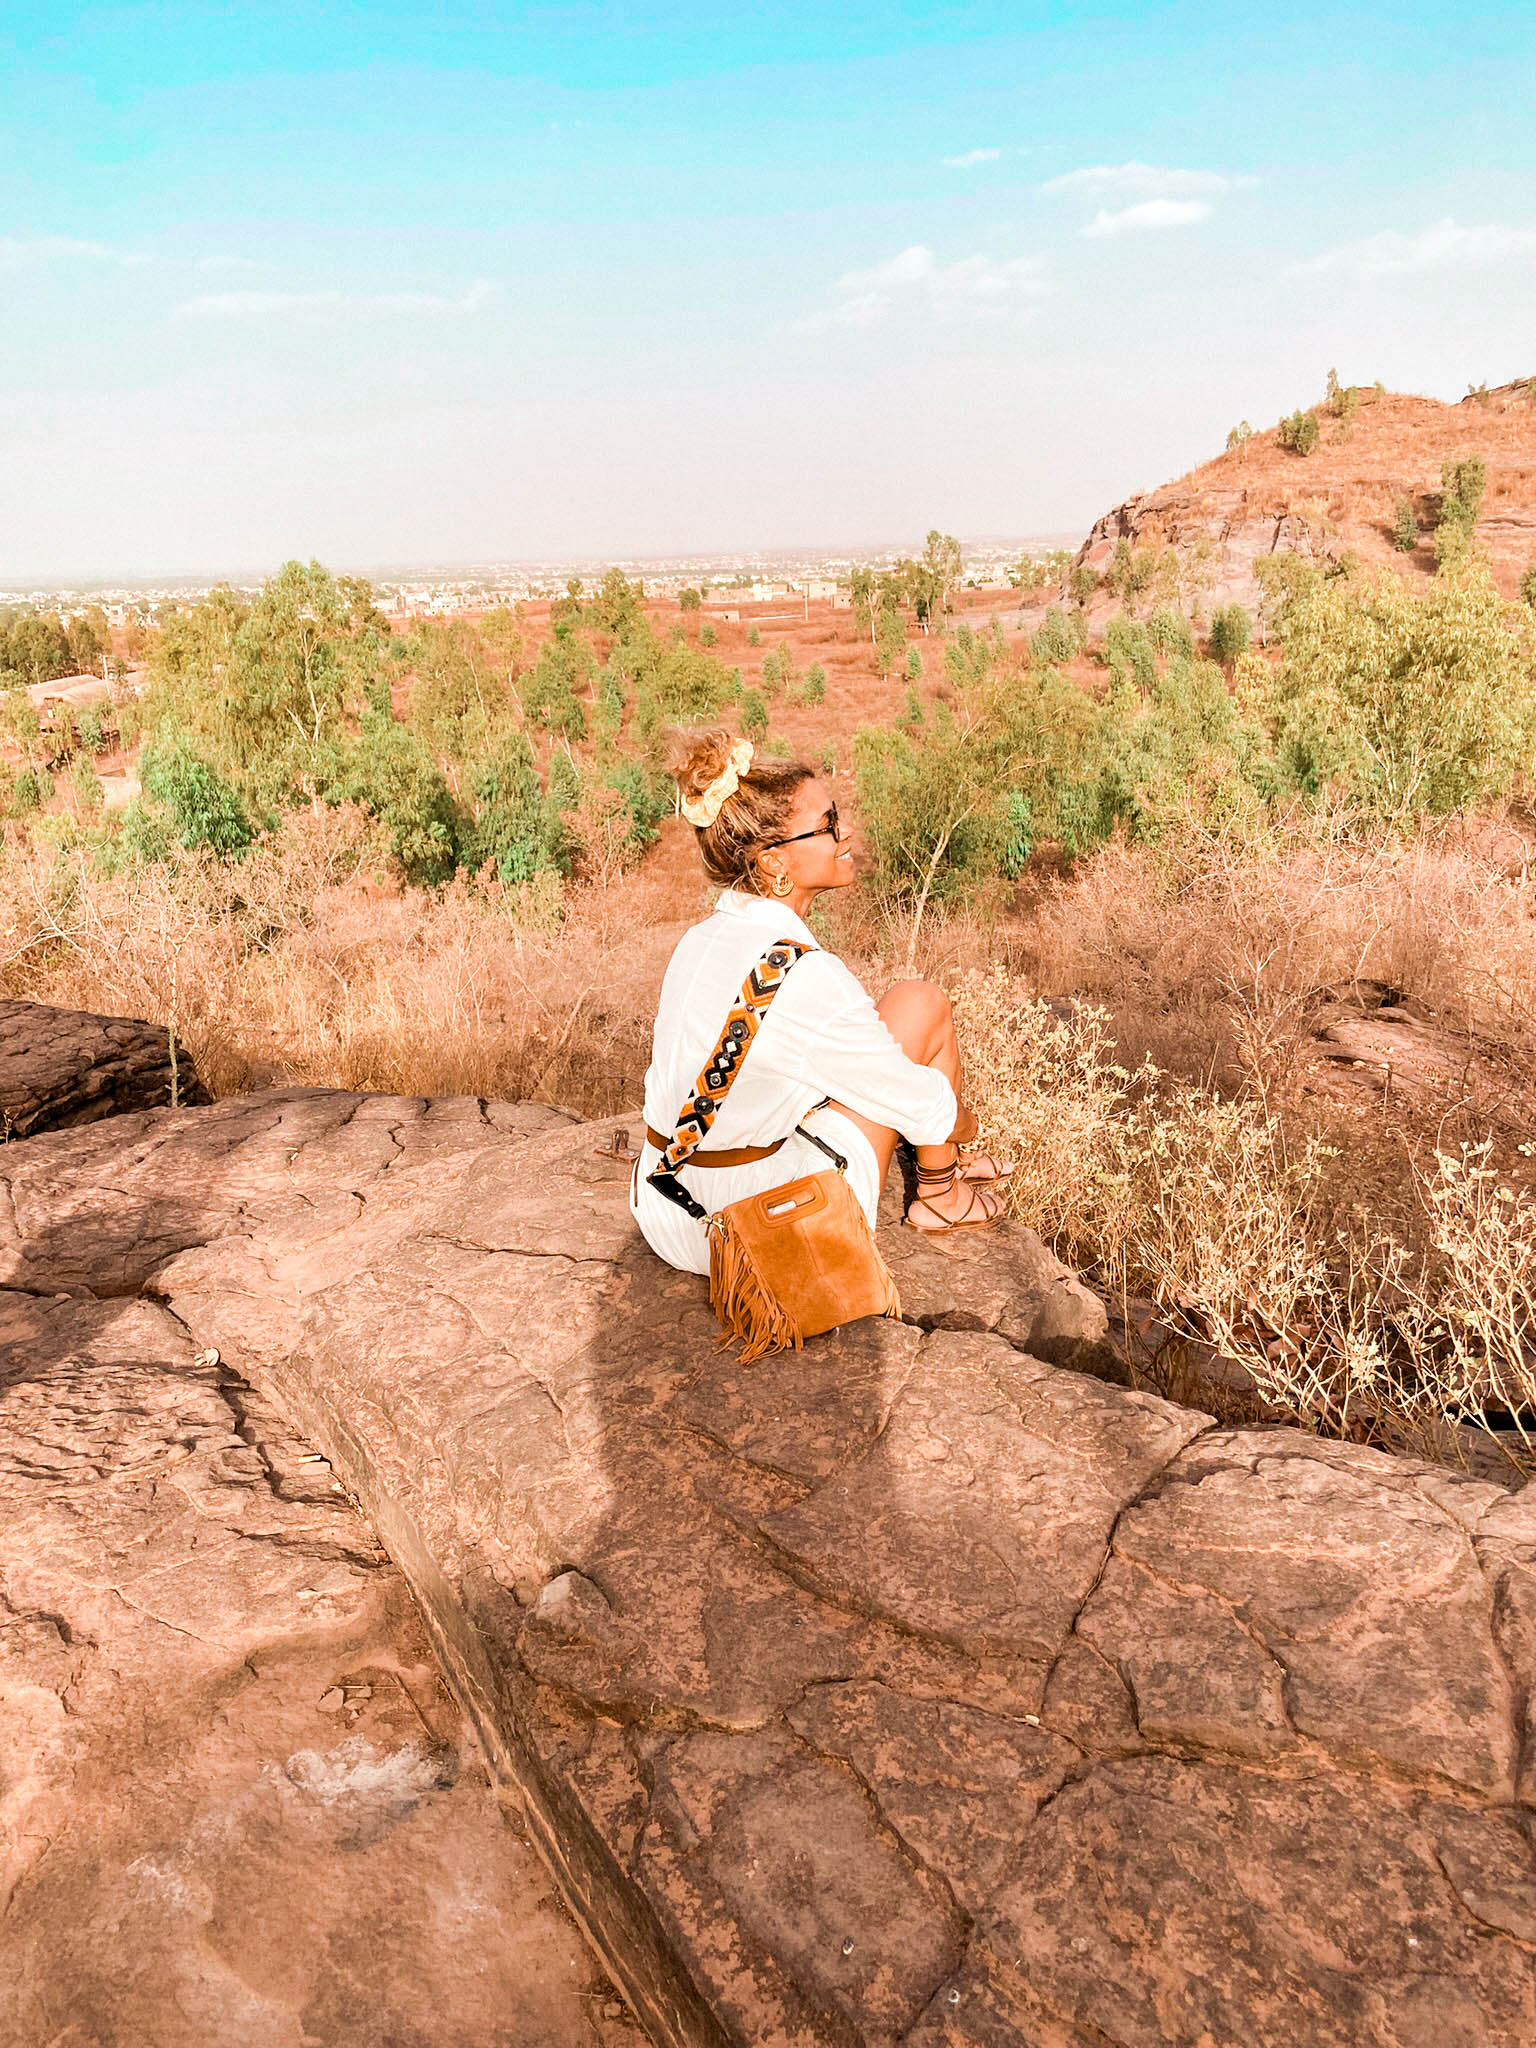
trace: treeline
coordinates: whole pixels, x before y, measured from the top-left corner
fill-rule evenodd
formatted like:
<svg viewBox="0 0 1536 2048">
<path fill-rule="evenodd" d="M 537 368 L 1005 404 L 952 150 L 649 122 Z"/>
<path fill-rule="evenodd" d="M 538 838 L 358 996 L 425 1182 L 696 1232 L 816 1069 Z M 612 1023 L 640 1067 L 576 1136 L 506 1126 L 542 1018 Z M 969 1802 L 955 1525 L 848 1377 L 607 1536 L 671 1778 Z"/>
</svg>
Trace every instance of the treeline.
<svg viewBox="0 0 1536 2048">
<path fill-rule="evenodd" d="M 38 612 L 29 607 L 0 607 L 0 691 L 27 687 L 75 673 L 102 673 L 102 661 L 111 655 L 110 627 L 99 606 L 66 620 L 57 614 Z"/>
<path fill-rule="evenodd" d="M 1267 564 L 1266 619 L 1273 654 L 1247 651 L 1248 616 L 1232 606 L 1213 619 L 1204 658 L 1183 615 L 1164 606 L 1145 621 L 1117 616 L 1096 653 L 1103 679 L 1096 689 L 1064 676 L 1060 664 L 1082 652 L 1080 620 L 1053 608 L 1020 663 L 994 634 L 955 633 L 945 651 L 946 700 L 926 711 L 913 700 L 896 728 L 861 730 L 854 746 L 860 810 L 880 892 L 894 909 L 957 899 L 994 876 L 1015 877 L 1041 839 L 1079 857 L 1118 833 L 1145 844 L 1175 846 L 1183 834 L 1223 835 L 1251 849 L 1298 809 L 1408 829 L 1419 817 L 1473 807 L 1530 782 L 1536 749 L 1536 663 L 1530 610 L 1503 600 L 1480 562 L 1417 590 L 1388 573 L 1327 575 L 1289 555 Z"/>
<path fill-rule="evenodd" d="M 379 851 L 406 883 L 433 888 L 462 873 L 510 885 L 622 871 L 652 842 L 673 797 L 663 759 L 668 728 L 725 717 L 768 745 L 782 708 L 819 702 L 827 681 L 819 664 L 800 674 L 788 644 L 765 648 L 755 687 L 678 622 L 661 632 L 647 618 L 640 586 L 613 570 L 590 592 L 573 582 L 537 643 L 514 611 L 390 632 L 365 583 L 291 562 L 250 602 L 225 589 L 163 620 L 151 649 L 148 693 L 54 721 L 43 735 L 23 691 L 11 690 L 3 711 L 26 756 L 5 800 L 12 815 L 39 809 L 67 768 L 73 808 L 46 821 L 109 865 L 163 858 L 178 846 L 233 860 L 296 809 L 352 805 L 367 816 Z M 1177 596 L 1167 562 L 1113 561 L 1109 578 L 1129 604 L 1095 648 L 1086 647 L 1082 605 L 1052 606 L 1025 648 L 963 625 L 946 633 L 940 680 L 907 648 L 905 711 L 853 736 L 858 807 L 877 891 L 889 910 L 916 914 L 1020 873 L 1042 840 L 1082 857 L 1114 835 L 1172 849 L 1190 832 L 1256 844 L 1299 810 L 1394 825 L 1483 803 L 1530 777 L 1536 727 L 1531 610 L 1504 601 L 1475 557 L 1417 589 L 1387 574 L 1326 573 L 1284 554 L 1263 565 L 1265 652 L 1249 648 L 1250 618 L 1238 605 L 1219 608 L 1198 640 Z M 93 757 L 117 741 L 138 745 L 142 796 L 111 826 L 102 820 Z"/>
<path fill-rule="evenodd" d="M 479 622 L 430 622 L 393 636 L 366 583 L 293 561 L 248 602 L 225 587 L 163 620 L 149 652 L 149 687 L 143 699 L 111 708 L 114 738 L 140 743 L 141 796 L 97 845 L 103 860 L 156 859 L 178 844 L 234 859 L 296 807 L 356 804 L 376 822 L 382 848 L 406 882 L 433 887 L 461 872 L 519 886 L 538 876 L 621 869 L 652 841 L 673 796 L 662 766 L 667 729 L 734 712 L 748 729 L 766 735 L 770 700 L 781 691 L 812 702 L 826 681 L 819 669 L 798 680 L 787 647 L 766 651 L 762 689 L 744 689 L 741 674 L 676 627 L 663 638 L 646 619 L 641 586 L 613 570 L 588 594 L 575 582 L 553 608 L 551 636 L 534 648 L 514 611 L 493 611 Z M 12 808 L 35 808 L 32 767 L 63 768 L 76 747 L 75 783 L 90 808 L 90 740 L 79 719 L 39 742 L 35 722 L 15 705 L 7 713 L 30 763 L 12 790 Z"/>
</svg>

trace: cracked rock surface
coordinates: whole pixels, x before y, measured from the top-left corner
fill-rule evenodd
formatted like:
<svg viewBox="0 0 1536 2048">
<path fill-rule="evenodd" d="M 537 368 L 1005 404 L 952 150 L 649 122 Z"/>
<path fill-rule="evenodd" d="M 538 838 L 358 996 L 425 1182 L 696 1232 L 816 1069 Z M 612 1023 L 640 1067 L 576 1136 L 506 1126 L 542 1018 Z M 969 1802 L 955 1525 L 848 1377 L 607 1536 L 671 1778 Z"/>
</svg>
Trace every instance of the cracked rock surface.
<svg viewBox="0 0 1536 2048">
<path fill-rule="evenodd" d="M 0 1001 L 0 1130 L 12 1139 L 172 1102 L 173 1093 L 171 1048 L 165 1028 L 142 1021 L 93 1015 L 22 1001 Z M 174 1093 L 179 1103 L 194 1104 L 208 1101 L 188 1053 L 178 1048 Z"/>
<path fill-rule="evenodd" d="M 418 1593 L 439 1654 L 572 1905 L 657 2041 L 784 2048 L 1524 2048 L 1536 2035 L 1536 1497 L 1284 1430 L 1239 1431 L 1103 1380 L 1103 1311 L 1026 1231 L 936 1243 L 888 1232 L 909 1322 L 866 1322 L 744 1371 L 719 1344 L 700 1281 L 660 1266 L 632 1232 L 612 1124 L 552 1126 L 546 1113 L 291 1092 L 66 1132 L 0 1153 L 0 1278 L 37 1290 L 73 1284 L 165 1306 L 327 1452 Z"/>
<path fill-rule="evenodd" d="M 202 2048 L 214 2041 L 296 2048 L 611 2048 L 641 2040 L 556 1898 L 529 1842 L 504 1820 L 476 1747 L 442 1684 L 404 1582 L 333 1482 L 333 1475 L 256 1390 L 204 1358 L 170 1312 L 143 1300 L 60 1299 L 0 1292 L 0 2039 L 19 2048 Z"/>
</svg>

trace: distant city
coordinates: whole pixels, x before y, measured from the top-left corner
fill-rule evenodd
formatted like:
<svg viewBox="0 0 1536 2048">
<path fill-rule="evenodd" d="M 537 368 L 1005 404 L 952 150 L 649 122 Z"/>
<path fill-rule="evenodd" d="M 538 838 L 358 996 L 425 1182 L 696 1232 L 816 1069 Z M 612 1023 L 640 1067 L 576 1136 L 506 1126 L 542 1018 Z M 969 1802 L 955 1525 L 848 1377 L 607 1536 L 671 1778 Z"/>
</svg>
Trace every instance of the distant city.
<svg viewBox="0 0 1536 2048">
<path fill-rule="evenodd" d="M 761 603 L 778 597 L 829 600 L 857 565 L 884 570 L 920 552 L 920 539 L 904 544 L 834 552 L 812 549 L 657 557 L 565 558 L 426 566 L 391 564 L 353 571 L 366 577 L 382 610 L 394 617 L 452 616 L 558 597 L 575 577 L 590 586 L 612 567 L 642 581 L 649 596 L 672 598 L 689 586 L 720 602 Z M 105 580 L 0 589 L 0 605 L 66 612 L 97 606 L 114 626 L 170 606 L 190 606 L 221 585 L 251 595 L 263 585 L 266 573 L 220 577 Z M 963 544 L 963 582 L 974 587 L 1005 586 L 1022 557 L 1078 545 L 1081 535 L 1074 533 L 984 538 Z"/>
</svg>

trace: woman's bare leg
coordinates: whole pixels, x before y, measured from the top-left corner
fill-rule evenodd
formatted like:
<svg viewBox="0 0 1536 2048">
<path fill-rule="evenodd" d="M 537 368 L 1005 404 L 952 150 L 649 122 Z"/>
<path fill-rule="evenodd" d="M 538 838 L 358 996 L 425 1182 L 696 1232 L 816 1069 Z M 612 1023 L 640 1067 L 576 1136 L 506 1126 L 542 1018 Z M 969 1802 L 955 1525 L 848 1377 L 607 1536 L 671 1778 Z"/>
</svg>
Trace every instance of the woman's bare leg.
<svg viewBox="0 0 1536 2048">
<path fill-rule="evenodd" d="M 913 980 L 894 984 L 876 1005 L 883 1022 L 910 1059 L 941 1072 L 954 1088 L 957 1103 L 961 1103 L 962 1069 L 952 1009 L 946 992 L 932 982 Z M 879 1181 L 883 1183 L 900 1134 L 834 1101 L 830 1105 L 857 1125 L 868 1139 L 875 1154 Z M 974 1197 L 981 1193 L 957 1177 L 951 1188 L 923 1199 L 939 1215 L 953 1218 L 965 1214 Z M 953 1165 L 958 1154 L 954 1142 L 915 1148 L 919 1168 L 940 1169 Z M 988 1195 L 985 1201 L 1000 1211 L 1001 1198 Z"/>
</svg>

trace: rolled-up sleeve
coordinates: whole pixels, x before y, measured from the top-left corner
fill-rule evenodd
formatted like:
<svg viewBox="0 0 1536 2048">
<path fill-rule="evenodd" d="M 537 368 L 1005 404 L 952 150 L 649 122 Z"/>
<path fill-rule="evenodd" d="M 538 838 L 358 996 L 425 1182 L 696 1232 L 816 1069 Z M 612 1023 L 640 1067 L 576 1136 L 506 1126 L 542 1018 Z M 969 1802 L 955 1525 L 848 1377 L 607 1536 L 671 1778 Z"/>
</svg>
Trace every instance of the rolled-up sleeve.
<svg viewBox="0 0 1536 2048">
<path fill-rule="evenodd" d="M 789 975 L 764 1028 L 765 1040 L 775 1024 L 781 1025 L 780 1056 L 792 1055 L 800 1081 L 873 1121 L 891 1127 L 915 1145 L 943 1144 L 955 1126 L 958 1111 L 955 1093 L 944 1075 L 909 1058 L 884 1024 L 871 998 L 848 968 L 831 953 L 807 954 Z"/>
</svg>

